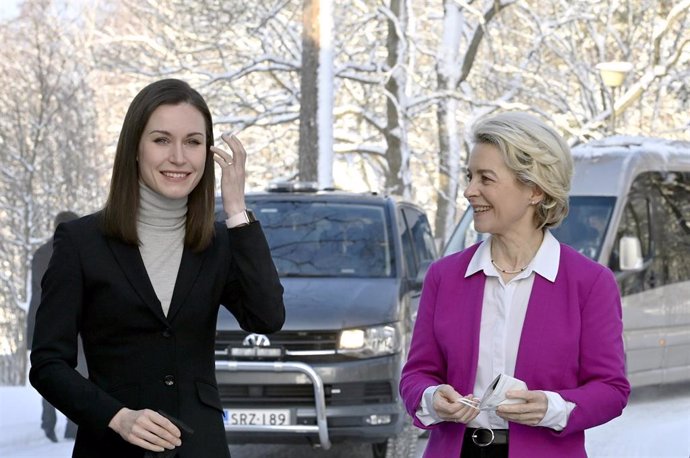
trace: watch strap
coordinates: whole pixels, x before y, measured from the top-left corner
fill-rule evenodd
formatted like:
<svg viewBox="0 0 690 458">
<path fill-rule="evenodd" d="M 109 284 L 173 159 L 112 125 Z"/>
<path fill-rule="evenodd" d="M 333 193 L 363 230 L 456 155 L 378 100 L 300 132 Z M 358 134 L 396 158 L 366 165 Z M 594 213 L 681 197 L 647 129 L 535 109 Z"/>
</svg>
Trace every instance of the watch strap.
<svg viewBox="0 0 690 458">
<path fill-rule="evenodd" d="M 257 220 L 251 210 L 246 209 L 238 213 L 232 215 L 226 219 L 226 227 L 230 228 L 245 226 Z"/>
</svg>

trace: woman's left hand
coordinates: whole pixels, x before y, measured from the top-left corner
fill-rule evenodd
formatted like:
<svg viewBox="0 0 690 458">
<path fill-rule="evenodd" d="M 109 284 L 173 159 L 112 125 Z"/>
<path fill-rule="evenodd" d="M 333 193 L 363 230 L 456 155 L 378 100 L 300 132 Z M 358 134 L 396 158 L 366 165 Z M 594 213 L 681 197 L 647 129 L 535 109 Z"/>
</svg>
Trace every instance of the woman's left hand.
<svg viewBox="0 0 690 458">
<path fill-rule="evenodd" d="M 241 212 L 246 209 L 244 188 L 245 186 L 245 174 L 246 152 L 241 142 L 235 135 L 229 134 L 223 134 L 221 137 L 228 146 L 232 152 L 232 155 L 220 148 L 211 145 L 211 150 L 214 154 L 214 160 L 221 168 L 222 175 L 221 180 L 221 190 L 224 209 L 228 217 Z"/>
<path fill-rule="evenodd" d="M 545 416 L 548 406 L 548 400 L 545 394 L 541 391 L 517 390 L 511 390 L 506 393 L 506 399 L 523 399 L 525 403 L 499 405 L 496 411 L 498 416 L 508 421 L 533 426 L 537 425 Z"/>
</svg>

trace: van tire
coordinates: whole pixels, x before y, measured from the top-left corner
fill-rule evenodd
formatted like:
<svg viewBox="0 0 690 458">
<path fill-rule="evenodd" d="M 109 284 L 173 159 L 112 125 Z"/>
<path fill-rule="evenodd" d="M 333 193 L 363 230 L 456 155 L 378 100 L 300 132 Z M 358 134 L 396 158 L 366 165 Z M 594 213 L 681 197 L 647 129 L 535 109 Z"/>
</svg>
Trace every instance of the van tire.
<svg viewBox="0 0 690 458">
<path fill-rule="evenodd" d="M 386 456 L 387 451 L 388 447 L 388 439 L 387 441 L 376 443 L 372 443 L 372 457 L 375 458 L 385 458 Z"/>
<path fill-rule="evenodd" d="M 394 437 L 390 437 L 387 441 L 372 444 L 372 454 L 373 458 L 415 458 L 419 433 L 417 429 L 413 426 L 410 418 L 406 416 L 405 425 L 399 434 Z"/>
</svg>

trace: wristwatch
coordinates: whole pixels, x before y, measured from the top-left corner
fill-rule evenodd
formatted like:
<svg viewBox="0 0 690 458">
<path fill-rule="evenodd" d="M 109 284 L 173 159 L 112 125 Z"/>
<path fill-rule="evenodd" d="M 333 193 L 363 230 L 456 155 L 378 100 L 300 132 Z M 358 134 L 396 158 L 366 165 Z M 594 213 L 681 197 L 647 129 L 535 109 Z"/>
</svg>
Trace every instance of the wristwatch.
<svg viewBox="0 0 690 458">
<path fill-rule="evenodd" d="M 226 225 L 228 228 L 232 228 L 244 226 L 256 221 L 255 215 L 250 209 L 245 209 L 240 212 L 233 215 L 226 219 Z"/>
</svg>

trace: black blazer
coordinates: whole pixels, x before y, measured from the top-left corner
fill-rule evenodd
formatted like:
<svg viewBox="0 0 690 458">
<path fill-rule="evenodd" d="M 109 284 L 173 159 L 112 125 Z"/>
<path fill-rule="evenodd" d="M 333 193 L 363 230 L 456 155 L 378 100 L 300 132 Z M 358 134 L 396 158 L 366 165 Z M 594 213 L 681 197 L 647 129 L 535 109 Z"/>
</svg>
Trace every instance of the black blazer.
<svg viewBox="0 0 690 458">
<path fill-rule="evenodd" d="M 178 449 L 180 458 L 229 457 L 222 419 L 222 408 L 215 378 L 214 343 L 218 310 L 221 303 L 232 312 L 244 330 L 269 334 L 280 329 L 284 321 L 283 291 L 259 222 L 231 230 L 219 223 L 211 246 L 199 253 L 184 249 L 168 315 L 164 315 L 146 271 L 138 248 L 104 236 L 98 226 L 98 213 L 58 226 L 54 238 L 54 252 L 42 283 L 42 300 L 37 314 L 31 361 L 30 381 L 47 400 L 79 425 L 73 457 L 142 457 L 145 450 L 128 443 L 106 425 L 121 408 L 162 410 L 180 419 L 194 430 L 193 436 L 182 436 L 183 444 Z M 82 335 L 84 350 L 89 370 L 89 380 L 76 373 L 78 332 Z"/>
</svg>

